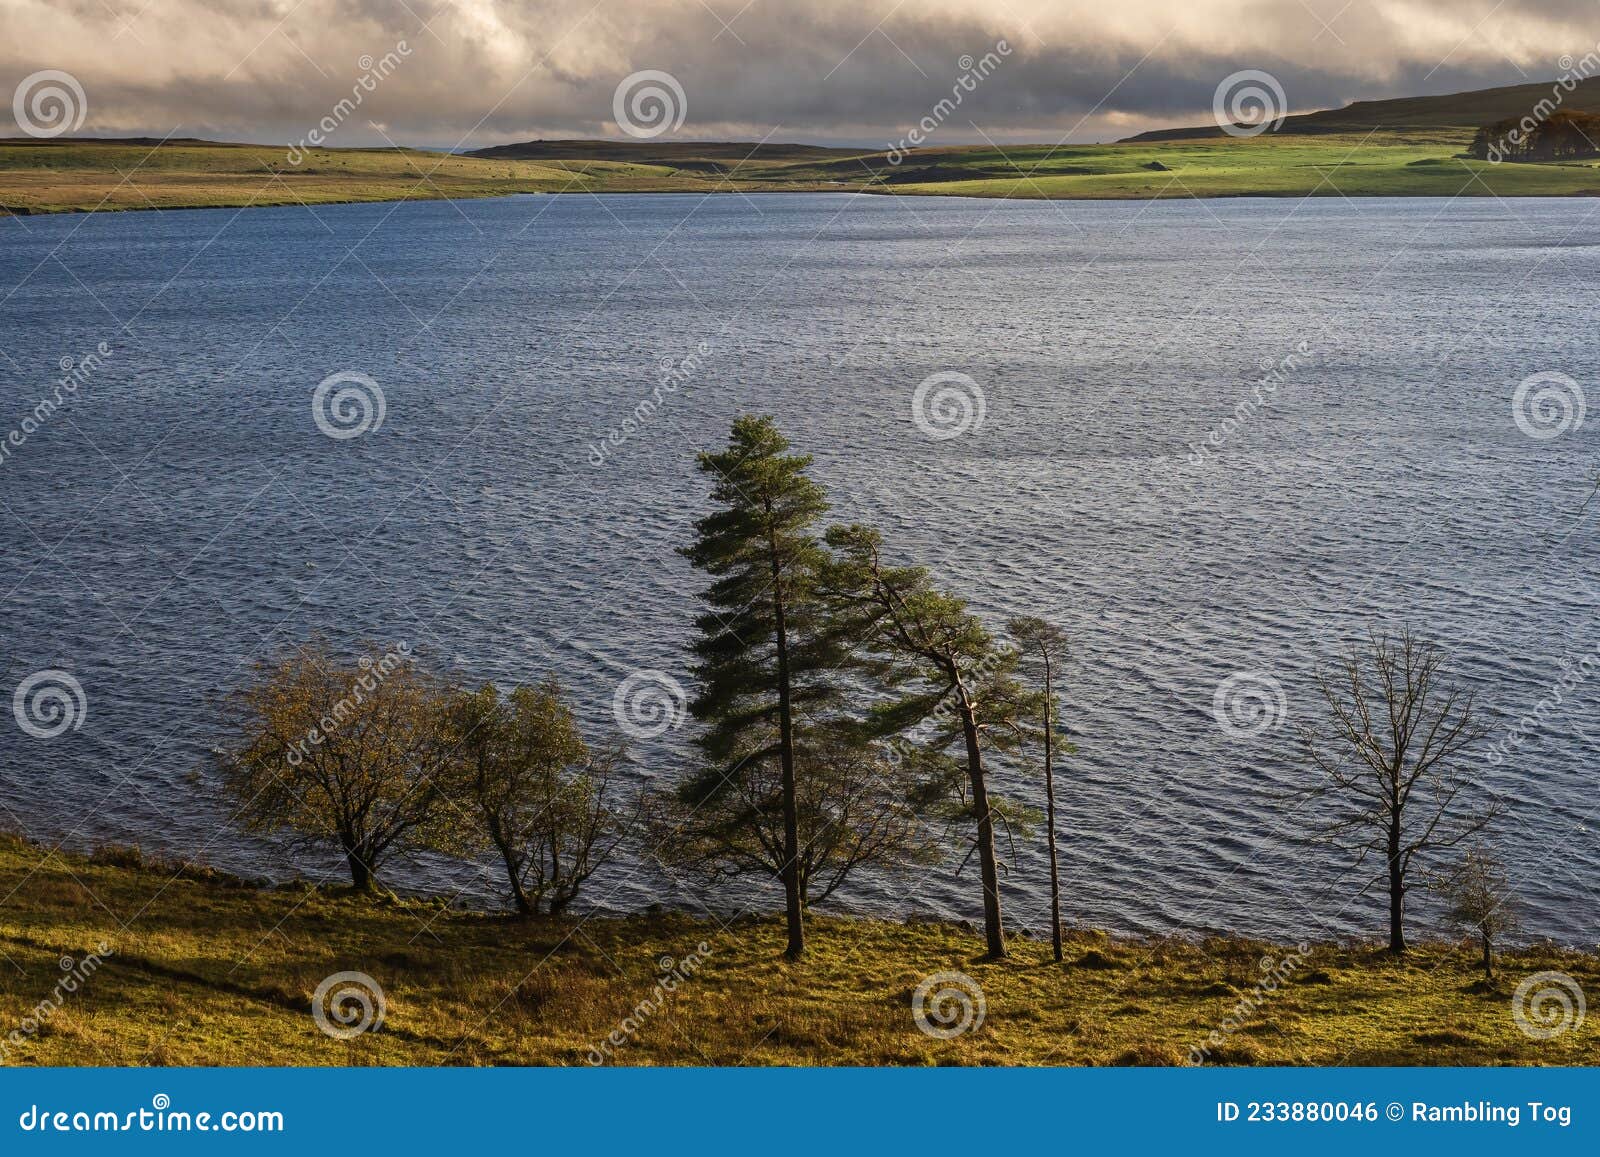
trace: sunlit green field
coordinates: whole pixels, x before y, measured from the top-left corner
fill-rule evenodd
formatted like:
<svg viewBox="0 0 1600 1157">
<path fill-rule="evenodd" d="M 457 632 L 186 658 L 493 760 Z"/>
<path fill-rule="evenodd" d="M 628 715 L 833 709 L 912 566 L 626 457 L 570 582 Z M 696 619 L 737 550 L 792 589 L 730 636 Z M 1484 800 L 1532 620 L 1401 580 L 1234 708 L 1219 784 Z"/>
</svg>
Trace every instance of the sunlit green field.
<svg viewBox="0 0 1600 1157">
<path fill-rule="evenodd" d="M 520 158 L 462 156 L 408 149 L 315 149 L 295 166 L 281 147 L 176 142 L 165 145 L 82 141 L 0 142 L 0 209 L 26 213 L 76 210 L 252 206 L 497 196 L 516 193 L 851 191 L 916 195 L 1075 199 L 1249 196 L 1503 196 L 1591 195 L 1600 192 L 1600 162 L 1492 165 L 1460 156 L 1471 134 L 1461 130 L 1387 130 L 1376 134 L 1277 135 L 1086 146 L 971 147 L 915 151 L 893 166 L 883 153 L 770 147 L 758 158 L 742 159 L 737 146 L 673 146 L 594 142 L 594 157 Z"/>
<path fill-rule="evenodd" d="M 1471 133 L 1301 136 L 1269 135 L 1244 139 L 1227 138 L 1097 146 L 1007 149 L 1003 158 L 991 150 L 955 151 L 931 157 L 916 153 L 903 167 L 929 160 L 938 165 L 938 180 L 892 185 L 895 192 L 935 195 L 1035 198 L 1136 198 L 1244 196 L 1474 196 L 1589 195 L 1600 192 L 1600 168 L 1594 162 L 1565 165 L 1493 165 L 1460 157 Z"/>
<path fill-rule="evenodd" d="M 1470 950 L 1425 944 L 1399 964 L 1369 946 L 1316 946 L 1303 958 L 1287 946 L 1228 939 L 1139 941 L 1080 931 L 1069 938 L 1062 966 L 1051 962 L 1047 943 L 1016 936 L 1010 961 L 981 962 L 982 937 L 954 925 L 816 917 L 806 960 L 785 963 L 781 919 L 747 916 L 728 925 L 664 914 L 618 919 L 520 921 L 423 902 L 363 899 L 300 885 L 261 890 L 214 874 L 146 863 L 125 850 L 84 860 L 8 839 L 0 843 L 0 1039 L 9 1064 L 123 1065 L 540 1064 L 1177 1065 L 1191 1060 L 1193 1047 L 1211 1044 L 1207 1064 L 1600 1064 L 1600 1032 L 1589 1022 L 1539 1041 L 1522 1032 L 1513 1016 L 1513 992 L 1524 977 L 1557 969 L 1591 993 L 1600 991 L 1600 958 L 1543 948 L 1507 955 L 1494 985 L 1479 981 Z M 382 1027 L 341 1041 L 322 1032 L 310 1014 L 311 994 L 331 974 L 364 972 L 383 990 Z M 939 972 L 962 972 L 972 986 L 967 1031 L 941 1040 L 918 1029 L 913 994 L 926 977 Z M 58 980 L 102 943 L 107 948 L 94 974 L 52 1002 Z M 692 953 L 700 964 L 661 1000 L 655 985 Z M 1283 981 L 1263 989 L 1264 967 Z"/>
</svg>

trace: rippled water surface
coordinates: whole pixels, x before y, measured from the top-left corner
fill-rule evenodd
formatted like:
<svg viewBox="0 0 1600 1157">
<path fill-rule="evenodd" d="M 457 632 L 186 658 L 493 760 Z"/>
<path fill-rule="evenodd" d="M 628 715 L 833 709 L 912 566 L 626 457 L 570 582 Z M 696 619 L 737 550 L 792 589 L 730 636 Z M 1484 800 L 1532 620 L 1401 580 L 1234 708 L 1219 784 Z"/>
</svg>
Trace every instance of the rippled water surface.
<svg viewBox="0 0 1600 1157">
<path fill-rule="evenodd" d="M 1594 721 L 1600 681 L 1585 678 L 1596 650 L 1595 420 L 1541 440 L 1515 424 L 1512 394 L 1530 373 L 1563 372 L 1594 393 L 1600 225 L 1595 201 L 1365 200 L 1054 204 L 776 194 L 768 197 L 516 197 L 494 201 L 0 219 L 0 434 L 20 426 L 71 359 L 106 341 L 112 352 L 67 406 L 13 446 L 0 468 L 0 689 L 47 668 L 71 671 L 88 697 L 82 728 L 46 741 L 0 726 L 3 805 L 13 824 L 74 846 L 126 841 L 265 875 L 293 870 L 283 852 L 225 829 L 207 763 L 217 699 L 261 657 L 319 630 L 336 640 L 401 639 L 465 679 L 511 682 L 560 673 L 601 736 L 618 680 L 637 667 L 682 673 L 697 581 L 675 552 L 706 500 L 691 458 L 744 410 L 774 413 L 832 492 L 839 519 L 866 519 L 994 622 L 1023 611 L 1055 618 L 1072 636 L 1067 718 L 1078 749 L 1060 771 L 1067 912 L 1085 923 L 1143 931 L 1234 929 L 1283 938 L 1375 928 L 1381 911 L 1337 854 L 1309 844 L 1284 794 L 1306 775 L 1295 759 L 1295 730 L 1317 718 L 1312 673 L 1366 628 L 1408 624 L 1442 642 L 1499 726 L 1541 710 L 1510 759 L 1474 771 L 1514 806 L 1499 833 L 1535 932 L 1592 944 L 1600 883 Z M 848 901 L 867 910 L 977 915 L 977 874 L 950 866 L 912 881 L 864 880 Z M 336 370 L 369 374 L 387 398 L 382 427 L 347 441 L 324 436 L 313 421 L 312 389 Z M 983 424 L 957 438 L 931 439 L 911 418 L 916 384 L 940 370 L 969 374 L 985 397 Z M 1258 734 L 1232 738 L 1212 715 L 1217 684 L 1238 671 L 1268 674 L 1284 687 L 1287 716 Z M 1004 888 L 1018 920 L 1040 925 L 1044 909 L 1042 838 L 1017 842 Z M 613 908 L 697 897 L 628 863 L 599 880 L 593 899 Z M 701 342 L 710 347 L 652 418 L 600 455 L 594 448 Z M 687 729 L 634 747 L 637 775 L 669 778 L 685 768 Z M 472 874 L 427 861 L 406 867 L 410 883 L 474 887 Z M 1294 355 L 1261 408 L 1252 406 L 1262 368 Z M 1012 768 L 1007 790 L 1038 800 L 1037 776 Z"/>
</svg>

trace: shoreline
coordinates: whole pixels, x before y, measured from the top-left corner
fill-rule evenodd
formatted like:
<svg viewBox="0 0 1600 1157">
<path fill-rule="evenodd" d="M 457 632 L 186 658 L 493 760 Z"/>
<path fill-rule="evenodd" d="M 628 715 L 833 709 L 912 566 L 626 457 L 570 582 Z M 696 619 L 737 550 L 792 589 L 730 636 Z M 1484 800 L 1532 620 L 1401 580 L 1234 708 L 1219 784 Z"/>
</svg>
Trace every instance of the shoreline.
<svg viewBox="0 0 1600 1157">
<path fill-rule="evenodd" d="M 106 205 L 94 208 L 66 207 L 13 207 L 0 204 L 0 218 L 48 218 L 77 215 L 183 212 L 210 210 L 298 209 L 421 202 L 485 201 L 525 197 L 649 197 L 672 196 L 701 197 L 809 195 L 849 195 L 1025 203 L 1044 202 L 1127 203 L 1332 199 L 1375 201 L 1388 200 L 1499 200 L 1580 201 L 1600 197 L 1600 186 L 1593 190 L 1502 195 L 1486 190 L 1470 191 L 1453 195 L 1424 191 L 1409 193 L 1359 193 L 1282 191 L 1220 192 L 1205 194 L 1182 193 L 1152 196 L 1110 195 L 1078 195 L 1048 196 L 971 192 L 942 192 L 931 186 L 922 191 L 870 188 L 763 188 L 735 190 L 661 189 L 615 190 L 543 190 L 333 199 L 305 202 L 293 200 L 210 203 L 138 204 Z"/>
</svg>

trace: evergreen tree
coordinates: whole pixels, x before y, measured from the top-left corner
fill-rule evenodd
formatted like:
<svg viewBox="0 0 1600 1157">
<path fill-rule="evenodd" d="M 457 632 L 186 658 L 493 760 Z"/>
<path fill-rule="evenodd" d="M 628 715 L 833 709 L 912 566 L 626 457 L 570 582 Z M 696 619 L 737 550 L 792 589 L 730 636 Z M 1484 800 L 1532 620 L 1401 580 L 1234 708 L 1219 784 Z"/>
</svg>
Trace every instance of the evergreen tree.
<svg viewBox="0 0 1600 1157">
<path fill-rule="evenodd" d="M 1053 957 L 1058 964 L 1063 958 L 1063 951 L 1059 872 L 1056 842 L 1056 816 L 1053 771 L 1054 744 L 1056 724 L 1055 679 L 1066 653 L 1066 635 L 1060 628 L 1040 618 L 1028 616 L 1015 618 L 1008 624 L 1008 630 L 1028 657 L 1042 666 L 1043 684 L 1040 730 L 1043 742 L 1047 837 L 1049 859 Z"/>
<path fill-rule="evenodd" d="M 887 685 L 903 690 L 903 696 L 875 712 L 884 733 L 932 727 L 932 735 L 921 758 L 932 771 L 925 790 L 928 803 L 943 798 L 954 802 L 950 816 L 972 821 L 983 889 L 985 933 L 989 957 L 1005 957 L 995 827 L 1021 818 L 990 793 L 984 754 L 986 748 L 1014 749 L 1021 732 L 1018 719 L 1036 712 L 1035 697 L 1025 693 L 1013 676 L 1019 653 L 997 644 L 961 599 L 934 589 L 924 568 L 886 566 L 881 557 L 881 536 L 869 528 L 857 525 L 830 530 L 826 539 L 834 554 L 825 575 L 825 592 L 836 602 L 847 634 L 874 650 L 872 668 Z"/>
<path fill-rule="evenodd" d="M 712 479 L 713 512 L 697 522 L 695 542 L 681 553 L 714 580 L 702 596 L 708 610 L 695 621 L 699 635 L 693 646 L 699 692 L 690 709 L 705 726 L 699 741 L 708 766 L 681 789 L 681 800 L 719 822 L 743 826 L 767 816 L 781 817 L 782 839 L 779 867 L 785 891 L 788 958 L 799 958 L 804 947 L 797 767 L 797 729 L 802 713 L 822 710 L 838 696 L 830 677 L 841 660 L 816 591 L 816 576 L 826 556 L 813 530 L 828 506 L 822 488 L 807 475 L 812 458 L 788 453 L 789 444 L 769 417 L 743 416 L 734 421 L 727 449 L 699 455 L 700 469 Z M 777 764 L 776 794 L 758 787 L 771 781 L 770 764 Z"/>
</svg>

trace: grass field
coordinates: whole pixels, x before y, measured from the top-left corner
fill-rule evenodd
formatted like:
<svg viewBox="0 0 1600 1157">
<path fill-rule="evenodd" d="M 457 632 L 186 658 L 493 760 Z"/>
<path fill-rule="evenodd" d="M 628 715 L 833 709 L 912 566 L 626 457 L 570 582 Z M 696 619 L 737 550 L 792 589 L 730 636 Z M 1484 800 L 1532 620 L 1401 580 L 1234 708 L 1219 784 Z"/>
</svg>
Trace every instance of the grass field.
<svg viewBox="0 0 1600 1157">
<path fill-rule="evenodd" d="M 1050 149 L 1041 147 L 1008 149 L 1002 158 L 992 150 L 913 154 L 902 167 L 926 161 L 935 167 L 935 180 L 917 181 L 913 172 L 895 176 L 894 192 L 935 195 L 1068 199 L 1257 196 L 1504 196 L 1593 195 L 1600 192 L 1600 169 L 1594 162 L 1565 165 L 1490 164 L 1460 157 L 1472 134 L 1441 131 L 1433 133 L 1270 135 L 1242 139 L 1227 137 Z"/>
<path fill-rule="evenodd" d="M 609 160 L 497 160 L 403 149 L 312 150 L 298 166 L 289 164 L 284 148 L 197 142 L 142 143 L 0 140 L 0 210 L 29 213 L 106 210 L 260 206 L 406 200 L 465 199 L 513 194 L 606 191 L 704 191 L 718 184 L 703 173 L 678 178 L 671 166 Z"/>
<path fill-rule="evenodd" d="M 1600 983 L 1600 959 L 1542 948 L 1509 956 L 1494 987 L 1478 984 L 1469 952 L 1432 944 L 1397 964 L 1368 947 L 1316 946 L 1275 990 L 1253 1001 L 1265 956 L 1281 963 L 1291 948 L 1239 941 L 1132 941 L 1079 932 L 1069 942 L 1065 966 L 1050 962 L 1047 945 L 1017 937 L 1014 960 L 982 963 L 980 937 L 952 925 L 818 918 L 808 959 L 785 964 L 778 920 L 746 918 L 727 928 L 673 914 L 571 923 L 523 922 L 423 903 L 362 901 L 301 886 L 262 890 L 203 872 L 178 873 L 122 852 L 80 860 L 9 839 L 0 848 L 0 1032 L 6 1063 L 73 1065 L 586 1064 L 614 1031 L 609 1064 L 1182 1064 L 1216 1030 L 1210 1061 L 1228 1064 L 1600 1064 L 1600 1036 L 1591 1023 L 1542 1042 L 1522 1033 L 1512 1017 L 1512 990 L 1531 972 L 1560 969 L 1594 993 Z M 346 1041 L 323 1034 L 309 1013 L 310 996 L 324 978 L 342 970 L 367 973 L 387 999 L 383 1027 Z M 981 988 L 987 1009 L 982 1025 L 951 1040 L 933 1039 L 914 1024 L 911 994 L 924 977 L 946 970 L 964 972 Z M 684 962 L 694 952 L 702 962 L 657 1009 L 639 1014 L 662 974 L 662 957 Z M 106 944 L 99 969 L 42 1014 L 67 966 Z"/>
<path fill-rule="evenodd" d="M 1154 141 L 1092 146 L 927 149 L 911 153 L 896 167 L 882 154 L 797 146 L 663 145 L 629 142 L 555 142 L 488 150 L 486 155 L 465 156 L 400 149 L 315 149 L 296 167 L 279 147 L 178 142 L 0 141 L 0 210 L 18 213 L 195 207 L 221 207 L 481 197 L 520 193 L 851 191 L 919 195 L 1070 199 L 1253 196 L 1539 196 L 1600 194 L 1600 167 L 1595 163 L 1493 165 L 1460 157 L 1471 133 L 1458 129 Z"/>
</svg>

